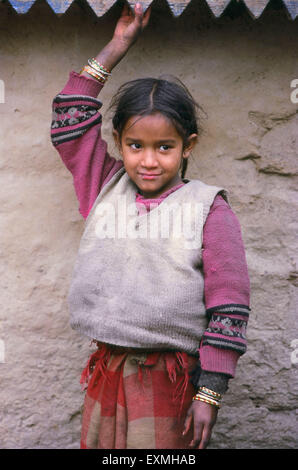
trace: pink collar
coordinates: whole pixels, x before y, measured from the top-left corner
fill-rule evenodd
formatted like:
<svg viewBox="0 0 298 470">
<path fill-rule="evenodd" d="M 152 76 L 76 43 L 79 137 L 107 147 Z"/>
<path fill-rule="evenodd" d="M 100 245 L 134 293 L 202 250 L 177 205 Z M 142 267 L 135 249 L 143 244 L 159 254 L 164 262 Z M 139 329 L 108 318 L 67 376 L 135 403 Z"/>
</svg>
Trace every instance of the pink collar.
<svg viewBox="0 0 298 470">
<path fill-rule="evenodd" d="M 146 198 L 138 192 L 136 194 L 136 198 L 139 202 L 141 201 L 145 203 L 147 202 L 145 201 L 155 202 L 153 201 L 157 202 L 162 199 L 163 199 L 176 190 L 185 184 L 185 183 L 182 182 L 174 186 L 160 195 L 158 198 Z"/>
<path fill-rule="evenodd" d="M 170 194 L 175 191 L 179 188 L 185 185 L 183 184 L 186 184 L 182 182 L 177 185 L 174 186 L 160 195 L 158 198 L 146 198 L 138 192 L 136 192 L 136 203 L 138 207 L 140 215 L 149 211 L 150 211 L 150 204 L 158 204 Z"/>
</svg>

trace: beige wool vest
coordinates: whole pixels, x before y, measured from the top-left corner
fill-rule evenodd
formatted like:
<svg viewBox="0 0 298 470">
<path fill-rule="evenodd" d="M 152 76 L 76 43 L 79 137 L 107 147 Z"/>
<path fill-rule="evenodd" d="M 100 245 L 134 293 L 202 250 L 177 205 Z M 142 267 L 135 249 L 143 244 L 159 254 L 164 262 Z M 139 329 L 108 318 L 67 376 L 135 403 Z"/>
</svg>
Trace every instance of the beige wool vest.
<svg viewBox="0 0 298 470">
<path fill-rule="evenodd" d="M 121 346 L 154 350 L 174 350 L 196 355 L 202 335 L 207 325 L 206 312 L 204 301 L 204 284 L 202 258 L 203 227 L 215 196 L 220 192 L 227 202 L 227 193 L 224 188 L 208 185 L 199 180 L 183 180 L 187 183 L 173 192 L 158 205 L 145 214 L 139 216 L 135 201 L 137 187 L 127 174 L 123 166 L 108 182 L 98 196 L 87 218 L 75 263 L 67 299 L 70 313 L 70 326 L 80 333 L 100 341 Z"/>
</svg>

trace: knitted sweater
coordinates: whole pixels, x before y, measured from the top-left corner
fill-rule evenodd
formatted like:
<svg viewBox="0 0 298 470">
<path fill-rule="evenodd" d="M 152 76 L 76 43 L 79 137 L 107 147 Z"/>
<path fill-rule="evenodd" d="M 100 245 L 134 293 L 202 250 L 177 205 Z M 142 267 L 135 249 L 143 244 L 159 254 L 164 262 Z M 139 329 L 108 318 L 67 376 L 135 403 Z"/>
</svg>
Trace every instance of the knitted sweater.
<svg viewBox="0 0 298 470">
<path fill-rule="evenodd" d="M 245 327 L 248 319 L 250 288 L 247 266 L 239 221 L 229 205 L 219 194 L 212 205 L 203 229 L 203 245 L 202 256 L 204 275 L 204 297 L 207 316 L 209 323 L 198 346 L 200 359 L 199 365 L 204 372 L 200 374 L 200 385 L 210 385 L 210 377 L 234 377 L 238 358 L 246 351 Z M 99 110 L 103 104 L 96 98 L 103 86 L 98 82 L 75 73 L 71 72 L 66 87 L 53 99 L 53 117 L 51 129 L 52 142 L 59 153 L 63 162 L 72 174 L 76 193 L 79 201 L 79 212 L 86 219 L 99 193 L 104 186 L 123 165 L 122 160 L 117 160 L 109 155 L 106 142 L 101 138 L 101 127 L 102 117 Z M 158 203 L 178 188 L 178 184 L 153 201 Z M 140 203 L 149 204 L 149 200 L 136 193 L 136 202 L 140 208 Z M 237 341 L 237 337 L 242 339 L 241 349 Z"/>
<path fill-rule="evenodd" d="M 134 348 L 183 351 L 193 355 L 197 355 L 198 346 L 206 325 L 206 314 L 204 302 L 204 279 L 202 273 L 202 260 L 201 255 L 203 226 L 215 196 L 225 189 L 206 184 L 198 180 L 191 180 L 170 195 L 167 200 L 144 215 L 138 215 L 135 200 L 136 186 L 122 167 L 103 188 L 93 206 L 88 218 L 81 240 L 68 299 L 71 316 L 71 326 L 83 334 L 105 343 Z M 240 349 L 243 342 L 242 338 L 236 338 Z"/>
</svg>

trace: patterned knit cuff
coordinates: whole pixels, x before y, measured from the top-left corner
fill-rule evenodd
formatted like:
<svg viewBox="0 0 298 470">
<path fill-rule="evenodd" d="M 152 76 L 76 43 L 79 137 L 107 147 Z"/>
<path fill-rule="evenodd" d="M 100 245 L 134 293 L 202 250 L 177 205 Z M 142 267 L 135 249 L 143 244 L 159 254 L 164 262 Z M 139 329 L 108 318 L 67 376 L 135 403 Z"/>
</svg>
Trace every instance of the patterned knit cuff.
<svg viewBox="0 0 298 470">
<path fill-rule="evenodd" d="M 245 353 L 247 345 L 246 332 L 246 328 L 249 316 L 250 309 L 246 304 L 230 304 L 218 305 L 218 306 L 206 309 L 206 313 L 209 323 L 207 328 L 204 333 L 202 344 L 216 347 L 222 349 L 228 349 L 236 352 L 241 355 Z"/>
<path fill-rule="evenodd" d="M 72 70 L 69 75 L 69 79 L 65 86 L 61 92 L 61 94 L 65 94 L 69 95 L 76 94 L 90 96 L 96 98 L 104 85 L 98 81 L 94 79 L 86 77 Z"/>
</svg>

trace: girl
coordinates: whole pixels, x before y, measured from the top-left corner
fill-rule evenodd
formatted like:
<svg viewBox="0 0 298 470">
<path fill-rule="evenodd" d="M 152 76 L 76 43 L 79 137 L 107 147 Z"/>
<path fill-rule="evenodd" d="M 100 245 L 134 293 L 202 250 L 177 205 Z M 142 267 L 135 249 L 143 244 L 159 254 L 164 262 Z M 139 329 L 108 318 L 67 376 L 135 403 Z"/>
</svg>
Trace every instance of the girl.
<svg viewBox="0 0 298 470">
<path fill-rule="evenodd" d="M 106 142 L 101 138 L 101 103 L 96 97 L 113 70 L 149 22 L 150 8 L 143 14 L 141 5 L 137 4 L 132 12 L 125 6 L 115 28 L 113 38 L 95 59 L 90 59 L 80 73 L 72 72 L 64 89 L 54 99 L 51 138 L 63 161 L 72 174 L 81 214 L 86 220 L 68 296 L 72 328 L 92 339 L 98 348 L 91 355 L 81 377 L 82 386 L 86 388 L 81 436 L 81 448 L 123 449 L 128 448 L 152 449 L 205 448 L 209 442 L 222 396 L 228 388 L 228 380 L 235 375 L 237 360 L 246 350 L 245 329 L 249 312 L 249 279 L 239 223 L 228 202 L 226 189 L 198 181 L 185 179 L 187 160 L 197 141 L 200 130 L 197 124 L 196 103 L 183 85 L 172 81 L 150 78 L 136 80 L 124 84 L 113 99 L 113 136 L 123 160 L 117 160 L 108 154 Z M 176 238 L 175 222 L 188 219 L 195 239 L 185 231 Z M 157 224 L 161 215 L 168 223 L 166 237 Z M 171 223 L 168 214 L 173 207 Z"/>
</svg>

